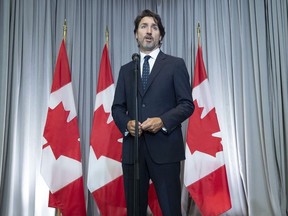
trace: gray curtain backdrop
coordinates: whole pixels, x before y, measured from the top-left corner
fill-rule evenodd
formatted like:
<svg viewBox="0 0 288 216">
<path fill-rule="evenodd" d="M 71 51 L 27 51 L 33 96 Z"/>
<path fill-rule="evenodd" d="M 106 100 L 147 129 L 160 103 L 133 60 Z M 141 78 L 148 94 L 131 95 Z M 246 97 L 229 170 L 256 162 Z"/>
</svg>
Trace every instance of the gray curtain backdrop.
<svg viewBox="0 0 288 216">
<path fill-rule="evenodd" d="M 107 25 L 110 34 L 109 49 L 114 81 L 116 83 L 120 66 L 130 61 L 132 53 L 138 52 L 133 32 L 133 21 L 139 12 L 147 8 L 159 13 L 166 29 L 166 35 L 161 49 L 166 53 L 184 58 L 192 79 L 197 48 L 197 37 L 196 28 L 198 21 L 201 26 L 201 39 L 205 63 L 222 134 L 227 172 L 233 208 L 223 215 L 247 215 L 256 216 L 287 215 L 288 187 L 288 151 L 287 147 L 288 119 L 288 0 L 216 0 L 82 0 L 0 0 L 0 166 L 0 216 L 38 216 L 55 215 L 55 210 L 47 207 L 48 191 L 40 172 L 42 138 L 54 68 L 63 35 L 63 24 L 66 17 L 68 26 L 67 47 L 80 130 L 87 208 L 88 216 L 99 215 L 97 208 L 86 186 L 87 177 L 89 142 L 100 60 L 105 40 L 105 29 Z M 183 187 L 183 215 L 200 215 Z"/>
</svg>

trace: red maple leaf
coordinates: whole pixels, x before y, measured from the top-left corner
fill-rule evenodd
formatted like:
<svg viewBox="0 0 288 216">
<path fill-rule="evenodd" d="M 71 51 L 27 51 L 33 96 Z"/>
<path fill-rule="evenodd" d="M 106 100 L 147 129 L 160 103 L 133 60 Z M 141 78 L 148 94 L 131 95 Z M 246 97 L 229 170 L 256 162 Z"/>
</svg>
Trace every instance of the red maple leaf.
<svg viewBox="0 0 288 216">
<path fill-rule="evenodd" d="M 105 113 L 103 106 L 102 104 L 95 112 L 94 115 L 93 125 L 93 129 L 91 137 L 91 145 L 95 153 L 97 158 L 98 158 L 103 155 L 104 156 L 111 158 L 118 161 L 121 161 L 121 157 L 122 147 L 121 143 L 118 140 L 122 138 L 122 135 L 113 120 L 108 124 L 107 125 L 107 120 L 110 114 L 111 113 Z"/>
<path fill-rule="evenodd" d="M 67 122 L 67 118 L 69 114 L 69 111 L 65 111 L 62 102 L 53 109 L 49 108 L 48 111 L 46 124 L 44 130 L 44 136 L 48 143 L 43 146 L 43 150 L 44 148 L 50 145 L 54 154 L 56 159 L 58 159 L 62 155 L 81 161 L 80 149 L 79 134 L 77 118 L 73 118 L 70 122 Z"/>
<path fill-rule="evenodd" d="M 220 131 L 216 114 L 214 107 L 202 120 L 201 116 L 203 109 L 199 107 L 197 101 L 194 101 L 195 109 L 193 114 L 190 118 L 189 121 L 187 137 L 187 143 L 192 154 L 196 151 L 199 151 L 210 155 L 216 157 L 216 153 L 223 150 L 221 142 L 221 138 L 216 137 L 212 136 L 212 134 Z"/>
</svg>

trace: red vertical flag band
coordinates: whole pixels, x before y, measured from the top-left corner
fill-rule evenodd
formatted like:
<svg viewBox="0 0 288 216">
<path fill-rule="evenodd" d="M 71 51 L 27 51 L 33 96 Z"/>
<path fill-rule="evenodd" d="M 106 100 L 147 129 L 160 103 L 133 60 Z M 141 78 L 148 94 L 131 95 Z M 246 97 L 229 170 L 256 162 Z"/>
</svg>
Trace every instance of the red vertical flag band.
<svg viewBox="0 0 288 216">
<path fill-rule="evenodd" d="M 86 216 L 86 208 L 83 183 L 80 143 L 80 139 L 77 116 L 73 92 L 69 64 L 64 39 L 61 44 L 56 64 L 51 91 L 48 106 L 48 111 L 46 119 L 46 123 L 44 128 L 41 165 L 41 174 L 49 188 L 49 207 L 59 208 L 63 216 L 69 216 L 73 215 L 82 216 Z"/>
<path fill-rule="evenodd" d="M 221 143 L 222 139 L 220 133 L 220 129 L 214 105 L 212 99 L 207 75 L 203 59 L 201 46 L 199 44 L 197 53 L 194 74 L 193 91 L 193 95 L 195 110 L 193 114 L 189 119 L 188 124 L 186 144 L 186 158 L 184 172 L 184 183 L 203 216 L 213 216 L 219 215 L 227 211 L 231 208 L 231 202 L 223 151 L 223 147 Z"/>
</svg>

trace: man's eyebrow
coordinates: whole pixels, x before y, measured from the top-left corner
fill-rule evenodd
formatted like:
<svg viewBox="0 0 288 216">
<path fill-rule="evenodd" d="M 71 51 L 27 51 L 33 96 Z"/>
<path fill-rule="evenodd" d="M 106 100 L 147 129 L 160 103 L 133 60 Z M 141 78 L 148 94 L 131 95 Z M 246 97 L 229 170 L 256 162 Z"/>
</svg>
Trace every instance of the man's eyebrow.
<svg viewBox="0 0 288 216">
<path fill-rule="evenodd" d="M 146 23 L 140 23 L 139 26 L 144 26 L 142 25 L 147 26 L 149 25 L 149 24 L 145 22 Z M 158 24 L 154 23 L 150 25 L 153 27 L 156 27 L 154 26 L 158 27 Z"/>
</svg>

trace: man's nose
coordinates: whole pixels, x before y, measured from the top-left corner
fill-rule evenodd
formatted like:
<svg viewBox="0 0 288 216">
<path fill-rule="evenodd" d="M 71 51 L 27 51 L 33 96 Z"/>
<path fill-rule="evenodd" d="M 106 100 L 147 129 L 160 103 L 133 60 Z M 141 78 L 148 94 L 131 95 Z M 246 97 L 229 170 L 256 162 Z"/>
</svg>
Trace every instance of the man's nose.
<svg viewBox="0 0 288 216">
<path fill-rule="evenodd" d="M 152 34 L 152 29 L 153 28 L 149 27 L 147 29 L 147 34 Z"/>
</svg>

